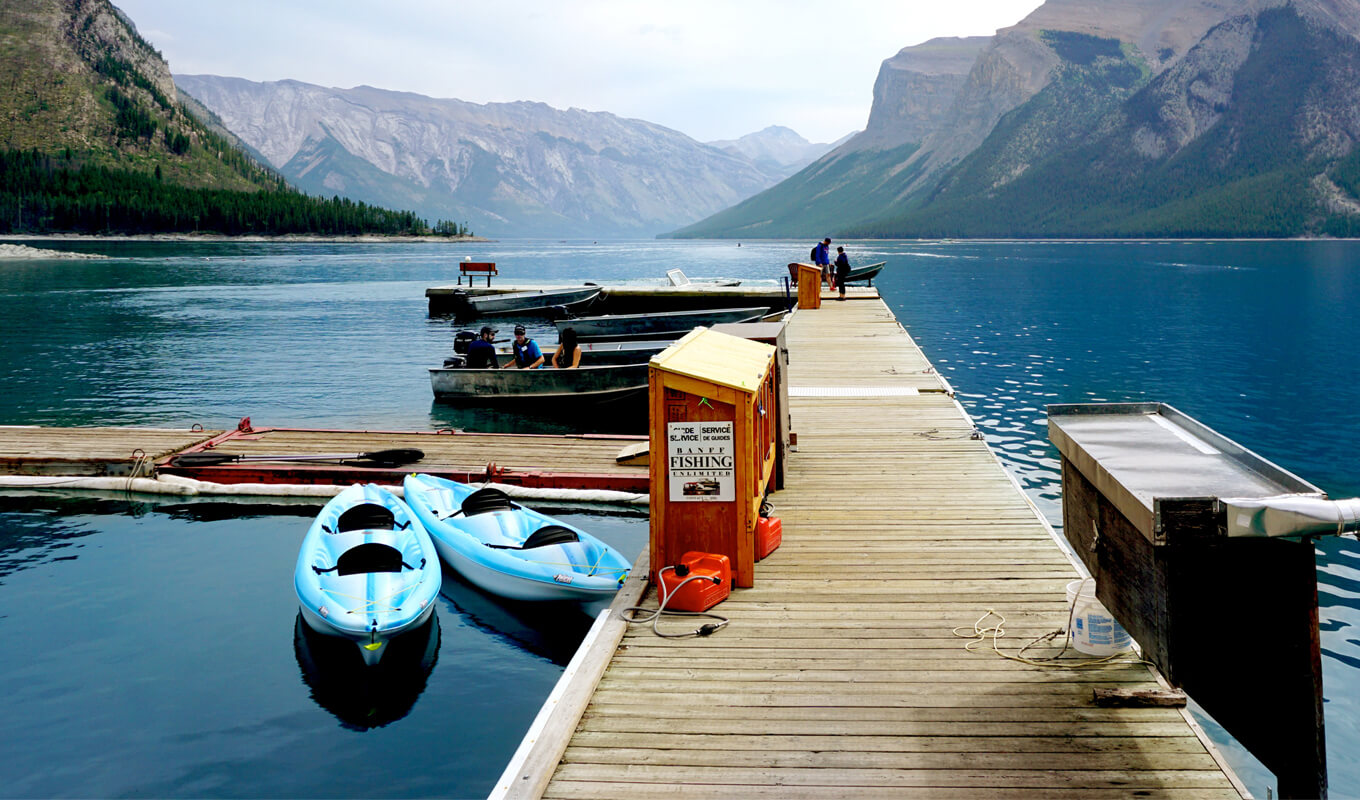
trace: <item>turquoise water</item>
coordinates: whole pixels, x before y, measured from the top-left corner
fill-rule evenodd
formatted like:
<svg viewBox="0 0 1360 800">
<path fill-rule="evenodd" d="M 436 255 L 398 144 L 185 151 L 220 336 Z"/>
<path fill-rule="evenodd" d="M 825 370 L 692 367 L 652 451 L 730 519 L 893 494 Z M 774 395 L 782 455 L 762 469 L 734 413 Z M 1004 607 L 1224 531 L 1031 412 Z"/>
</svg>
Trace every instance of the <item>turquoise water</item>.
<svg viewBox="0 0 1360 800">
<path fill-rule="evenodd" d="M 373 698 L 374 707 L 329 709 L 335 694 L 308 674 L 294 641 L 293 557 L 313 508 L 12 496 L 0 499 L 0 639 L 24 644 L 29 657 L 0 661 L 0 685 L 19 687 L 0 746 L 0 785 L 12 796 L 169 795 L 252 796 L 481 796 L 488 790 L 589 621 L 511 611 L 455 581 L 440 607 L 436 655 L 418 695 Z M 116 256 L 108 261 L 0 262 L 0 424 L 227 426 L 248 415 L 256 425 L 412 429 L 513 427 L 519 419 L 459 412 L 432 402 L 426 371 L 449 351 L 455 323 L 427 317 L 424 289 L 454 280 L 463 257 L 499 262 L 502 283 L 663 282 L 666 269 L 681 267 L 694 279 L 733 278 L 775 285 L 810 246 L 800 242 L 715 243 L 650 241 L 392 245 L 103 243 L 60 245 Z M 955 389 L 989 441 L 1050 519 L 1059 522 L 1056 454 L 1047 443 L 1043 406 L 1055 402 L 1158 400 L 1170 403 L 1339 497 L 1360 495 L 1360 473 L 1351 457 L 1360 441 L 1360 350 L 1353 315 L 1360 293 L 1360 242 L 1182 243 L 850 243 L 852 262 L 889 261 L 878 284 L 888 303 Z M 1360 741 L 1360 574 L 1356 542 L 1331 539 L 1319 548 L 1321 614 L 1333 796 L 1360 796 L 1360 769 L 1346 756 Z M 612 537 L 631 557 L 646 543 L 645 519 L 582 514 L 571 520 Z M 1250 620 L 1229 620 L 1244 630 L 1242 659 L 1248 660 Z M 1264 779 L 1246 770 L 1251 789 L 1264 797 Z M 417 657 L 410 685 L 420 685 L 425 667 Z M 611 419 L 572 422 L 609 431 Z M 549 326 L 535 321 L 530 329 L 549 340 Z"/>
</svg>

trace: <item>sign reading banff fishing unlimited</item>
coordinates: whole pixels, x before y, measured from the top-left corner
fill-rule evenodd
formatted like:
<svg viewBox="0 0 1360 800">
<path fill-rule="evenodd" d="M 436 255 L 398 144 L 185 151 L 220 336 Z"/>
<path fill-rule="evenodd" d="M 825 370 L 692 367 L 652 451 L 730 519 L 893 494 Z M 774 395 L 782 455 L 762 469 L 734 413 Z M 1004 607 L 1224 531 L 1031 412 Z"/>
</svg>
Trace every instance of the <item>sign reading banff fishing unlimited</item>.
<svg viewBox="0 0 1360 800">
<path fill-rule="evenodd" d="M 717 422 L 667 422 L 668 456 L 667 465 L 670 500 L 688 502 L 718 502 L 735 500 L 735 470 L 734 425 L 733 421 Z"/>
</svg>

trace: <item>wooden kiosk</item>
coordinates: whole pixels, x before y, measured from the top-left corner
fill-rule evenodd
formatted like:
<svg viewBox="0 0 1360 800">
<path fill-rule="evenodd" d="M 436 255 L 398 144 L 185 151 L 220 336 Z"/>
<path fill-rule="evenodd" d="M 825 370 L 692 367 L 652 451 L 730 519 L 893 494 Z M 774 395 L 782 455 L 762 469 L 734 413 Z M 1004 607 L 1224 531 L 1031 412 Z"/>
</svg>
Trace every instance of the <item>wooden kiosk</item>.
<svg viewBox="0 0 1360 800">
<path fill-rule="evenodd" d="M 650 562 L 653 581 L 661 567 L 677 564 L 684 552 L 697 551 L 726 555 L 732 563 L 734 585 L 751 588 L 754 581 L 755 531 L 761 503 L 776 463 L 779 412 L 774 370 L 775 347 L 699 327 L 651 360 L 649 369 L 650 441 L 665 444 L 650 460 Z"/>
<path fill-rule="evenodd" d="M 804 263 L 790 263 L 788 267 L 797 285 L 797 304 L 799 308 L 808 309 L 819 309 L 821 304 L 822 272 L 820 267 Z"/>
</svg>

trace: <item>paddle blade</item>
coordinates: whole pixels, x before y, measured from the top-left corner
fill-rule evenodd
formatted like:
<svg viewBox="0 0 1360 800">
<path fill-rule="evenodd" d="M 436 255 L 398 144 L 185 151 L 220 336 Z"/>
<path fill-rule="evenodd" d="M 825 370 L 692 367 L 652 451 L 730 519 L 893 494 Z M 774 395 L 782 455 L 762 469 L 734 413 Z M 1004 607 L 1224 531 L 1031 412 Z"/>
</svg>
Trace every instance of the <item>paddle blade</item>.
<svg viewBox="0 0 1360 800">
<path fill-rule="evenodd" d="M 239 454 L 205 452 L 183 453 L 171 458 L 169 463 L 173 466 L 186 467 L 200 467 L 232 463 L 240 459 Z"/>
<path fill-rule="evenodd" d="M 423 459 L 425 454 L 421 450 L 412 448 L 399 448 L 358 454 L 355 460 L 367 461 L 382 466 L 398 466 L 417 462 Z"/>
</svg>

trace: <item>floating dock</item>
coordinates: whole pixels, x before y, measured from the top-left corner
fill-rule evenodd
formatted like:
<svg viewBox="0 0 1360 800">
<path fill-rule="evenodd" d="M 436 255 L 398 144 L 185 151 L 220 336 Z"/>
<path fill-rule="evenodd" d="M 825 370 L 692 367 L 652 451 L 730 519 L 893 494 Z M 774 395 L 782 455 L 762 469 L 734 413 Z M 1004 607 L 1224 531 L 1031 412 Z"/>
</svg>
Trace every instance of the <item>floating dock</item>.
<svg viewBox="0 0 1360 800">
<path fill-rule="evenodd" d="M 1011 651 L 1068 623 L 1064 588 L 1079 573 L 1035 508 L 982 440 L 947 386 L 882 302 L 825 302 L 820 310 L 795 313 L 788 326 L 790 401 L 798 448 L 788 462 L 785 489 L 770 496 L 783 525 L 783 546 L 756 565 L 754 588 L 737 590 L 714 610 L 732 619 L 728 627 L 707 638 L 671 640 L 655 637 L 647 625 L 628 630 L 615 611 L 646 595 L 647 563 L 638 564 L 608 616 L 600 617 L 493 792 L 492 797 L 606 798 L 903 798 L 907 797 L 1072 798 L 1235 798 L 1247 794 L 1184 708 L 1099 708 L 1094 689 L 1163 689 L 1149 668 L 1133 663 L 1089 669 L 1041 668 L 965 649 L 965 633 L 990 612 L 1005 616 L 1002 650 Z"/>
<path fill-rule="evenodd" d="M 247 424 L 235 430 L 176 430 L 141 428 L 94 428 L 0 427 L 0 474 L 131 478 L 156 472 L 223 484 L 347 485 L 365 481 L 399 485 L 405 473 L 419 471 L 465 482 L 491 480 L 503 484 L 533 488 L 598 490 L 647 493 L 648 467 L 616 463 L 621 449 L 645 440 L 644 436 L 482 434 L 459 431 L 424 432 L 317 430 L 281 428 L 252 428 Z M 171 462 L 177 454 L 202 451 L 249 456 L 359 453 L 411 447 L 425 452 L 420 462 L 384 468 L 359 464 L 260 460 L 199 467 L 176 467 Z"/>
</svg>

